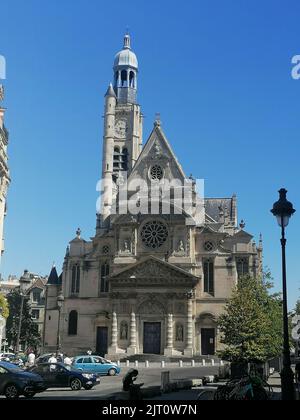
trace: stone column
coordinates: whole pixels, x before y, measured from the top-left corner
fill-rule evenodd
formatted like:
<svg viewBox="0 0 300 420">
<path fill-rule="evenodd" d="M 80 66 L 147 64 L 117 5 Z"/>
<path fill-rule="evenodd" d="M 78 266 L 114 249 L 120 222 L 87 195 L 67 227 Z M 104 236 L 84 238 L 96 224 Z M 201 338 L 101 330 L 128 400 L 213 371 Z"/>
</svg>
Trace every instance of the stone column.
<svg viewBox="0 0 300 420">
<path fill-rule="evenodd" d="M 137 340 L 136 321 L 136 316 L 134 312 L 131 313 L 130 333 L 130 345 L 128 349 L 127 350 L 127 354 L 131 355 L 132 354 L 136 354 L 137 352 Z"/>
<path fill-rule="evenodd" d="M 164 354 L 167 356 L 172 356 L 173 352 L 173 314 L 168 314 L 167 333 L 167 345 L 165 349 Z"/>
<path fill-rule="evenodd" d="M 184 351 L 184 355 L 187 356 L 192 357 L 193 355 L 193 306 L 193 302 L 192 297 L 188 296 L 187 307 L 188 305 L 187 312 L 187 324 L 186 343 L 186 347 Z"/>
<path fill-rule="evenodd" d="M 117 316 L 116 312 L 113 312 L 112 316 L 112 320 L 111 339 L 111 345 L 109 350 L 109 354 L 117 354 L 118 344 L 118 327 Z"/>
</svg>

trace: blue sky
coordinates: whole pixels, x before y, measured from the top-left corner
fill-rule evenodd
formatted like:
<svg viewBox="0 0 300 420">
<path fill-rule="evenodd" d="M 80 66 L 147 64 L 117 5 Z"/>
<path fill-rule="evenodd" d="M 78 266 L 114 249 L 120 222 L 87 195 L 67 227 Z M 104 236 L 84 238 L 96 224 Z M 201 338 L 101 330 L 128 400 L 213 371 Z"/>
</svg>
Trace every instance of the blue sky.
<svg viewBox="0 0 300 420">
<path fill-rule="evenodd" d="M 186 173 L 206 180 L 206 196 L 228 196 L 238 193 L 239 218 L 247 221 L 246 229 L 256 237 L 262 232 L 264 237 L 264 262 L 272 270 L 277 290 L 281 287 L 280 231 L 270 211 L 280 186 L 289 189 L 288 196 L 298 210 L 288 229 L 288 274 L 290 307 L 300 295 L 299 260 L 300 203 L 299 186 L 300 81 L 291 78 L 291 58 L 300 52 L 299 2 L 291 0 L 287 2 L 273 0 L 181 1 L 136 0 L 111 2 L 98 0 L 2 0 L 0 7 L 1 23 L 0 52 L 7 60 L 6 101 L 6 124 L 10 132 L 9 152 L 12 183 L 9 193 L 8 212 L 5 229 L 6 251 L 2 261 L 2 275 L 21 274 L 24 269 L 47 275 L 54 260 L 60 269 L 66 247 L 80 225 L 85 240 L 93 236 L 95 225 L 96 184 L 101 172 L 103 94 L 112 78 L 112 66 L 115 53 L 121 49 L 124 32 L 129 26 L 133 45 L 140 62 L 139 98 L 145 117 L 145 141 L 150 133 L 156 111 L 160 112 L 165 132 Z"/>
</svg>

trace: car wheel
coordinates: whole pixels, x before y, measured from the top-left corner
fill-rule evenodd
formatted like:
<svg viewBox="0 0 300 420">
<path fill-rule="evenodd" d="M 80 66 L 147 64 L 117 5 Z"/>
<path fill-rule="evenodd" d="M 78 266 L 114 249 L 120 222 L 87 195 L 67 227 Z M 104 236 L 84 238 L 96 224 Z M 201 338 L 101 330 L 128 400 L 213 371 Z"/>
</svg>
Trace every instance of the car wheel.
<svg viewBox="0 0 300 420">
<path fill-rule="evenodd" d="M 93 387 L 93 385 L 86 385 L 84 386 L 85 390 L 91 390 Z"/>
<path fill-rule="evenodd" d="M 71 380 L 70 385 L 72 390 L 74 391 L 78 391 L 82 388 L 82 384 L 80 380 L 76 378 L 75 378 Z"/>
<path fill-rule="evenodd" d="M 4 394 L 6 398 L 11 400 L 18 399 L 19 397 L 19 391 L 16 385 L 12 384 L 8 384 L 5 389 Z"/>
<path fill-rule="evenodd" d="M 115 369 L 111 369 L 108 371 L 108 375 L 111 376 L 115 376 L 116 374 L 116 370 Z"/>
<path fill-rule="evenodd" d="M 24 391 L 24 394 L 25 398 L 32 398 L 37 394 L 34 392 L 29 392 L 31 391 L 28 392 Z"/>
</svg>

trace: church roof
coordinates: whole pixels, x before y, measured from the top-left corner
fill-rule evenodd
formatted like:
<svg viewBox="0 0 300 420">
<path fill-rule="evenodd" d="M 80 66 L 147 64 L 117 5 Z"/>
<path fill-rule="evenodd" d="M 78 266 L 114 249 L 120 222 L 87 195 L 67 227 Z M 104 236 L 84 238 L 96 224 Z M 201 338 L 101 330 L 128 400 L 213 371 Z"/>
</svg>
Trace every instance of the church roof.
<svg viewBox="0 0 300 420">
<path fill-rule="evenodd" d="M 110 84 L 105 95 L 105 97 L 112 96 L 112 97 L 116 97 L 116 96 L 115 92 L 111 83 Z"/>
<path fill-rule="evenodd" d="M 233 210 L 233 202 L 232 198 L 206 198 L 205 201 L 205 208 L 206 214 L 212 218 L 215 222 L 221 222 L 220 214 L 220 210 L 221 208 L 224 212 L 226 208 L 227 209 L 230 219 L 233 220 L 234 219 Z"/>
<path fill-rule="evenodd" d="M 49 276 L 47 284 L 50 285 L 58 285 L 60 284 L 59 279 L 56 268 L 54 265 Z"/>
<path fill-rule="evenodd" d="M 122 50 L 116 54 L 114 62 L 114 68 L 125 66 L 126 67 L 132 67 L 136 69 L 138 69 L 138 62 L 137 58 L 135 54 L 131 49 L 130 41 L 130 37 L 127 33 L 124 38 L 124 46 Z"/>
</svg>

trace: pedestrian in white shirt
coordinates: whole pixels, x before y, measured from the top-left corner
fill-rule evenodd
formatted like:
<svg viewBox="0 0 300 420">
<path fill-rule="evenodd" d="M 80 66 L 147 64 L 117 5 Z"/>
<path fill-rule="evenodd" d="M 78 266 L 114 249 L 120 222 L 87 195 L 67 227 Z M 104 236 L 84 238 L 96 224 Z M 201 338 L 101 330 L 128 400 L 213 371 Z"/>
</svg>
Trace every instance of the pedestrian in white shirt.
<svg viewBox="0 0 300 420">
<path fill-rule="evenodd" d="M 53 355 L 49 358 L 48 363 L 52 364 L 50 366 L 50 371 L 54 371 L 56 369 L 57 359 L 55 356 L 55 354 L 51 354 Z"/>
<path fill-rule="evenodd" d="M 67 354 L 66 357 L 64 359 L 64 364 L 68 366 L 71 366 L 72 365 L 72 361 L 71 358 L 67 357 L 69 356 Z"/>
<path fill-rule="evenodd" d="M 28 355 L 28 356 L 27 360 L 28 364 L 29 367 L 34 366 L 35 362 L 35 354 L 31 351 Z"/>
</svg>

